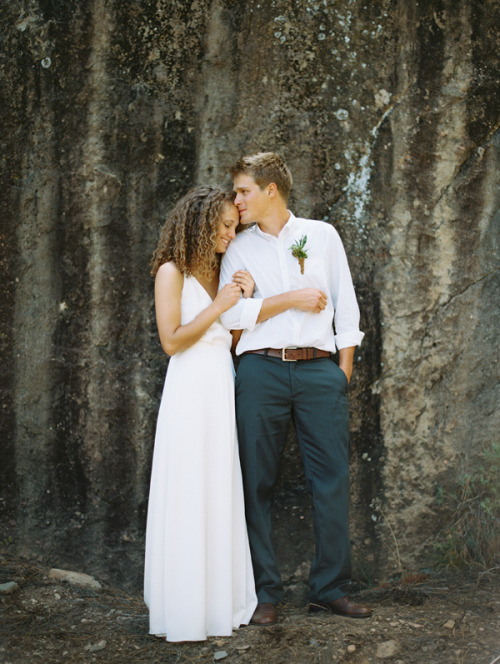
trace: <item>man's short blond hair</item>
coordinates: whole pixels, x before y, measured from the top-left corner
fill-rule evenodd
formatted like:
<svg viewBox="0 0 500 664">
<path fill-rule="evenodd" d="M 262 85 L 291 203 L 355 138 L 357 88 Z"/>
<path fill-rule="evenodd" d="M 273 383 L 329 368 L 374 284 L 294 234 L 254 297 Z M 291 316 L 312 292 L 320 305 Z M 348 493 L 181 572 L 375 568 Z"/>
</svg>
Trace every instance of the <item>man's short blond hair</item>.
<svg viewBox="0 0 500 664">
<path fill-rule="evenodd" d="M 288 167 L 278 154 L 271 152 L 263 152 L 252 155 L 241 157 L 229 170 L 232 179 L 241 174 L 252 176 L 261 189 L 271 183 L 276 184 L 278 191 L 286 203 L 289 197 L 293 182 L 292 176 Z"/>
</svg>

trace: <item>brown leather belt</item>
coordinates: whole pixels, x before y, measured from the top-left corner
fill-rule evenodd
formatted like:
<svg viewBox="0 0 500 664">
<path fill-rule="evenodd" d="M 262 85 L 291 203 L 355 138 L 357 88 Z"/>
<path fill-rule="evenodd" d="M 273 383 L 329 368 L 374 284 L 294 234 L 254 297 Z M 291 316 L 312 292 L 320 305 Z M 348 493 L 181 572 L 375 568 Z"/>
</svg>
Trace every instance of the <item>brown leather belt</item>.
<svg viewBox="0 0 500 664">
<path fill-rule="evenodd" d="M 273 357 L 277 357 L 285 361 L 300 361 L 331 357 L 331 352 L 311 347 L 303 348 L 289 347 L 280 349 L 268 348 L 245 351 L 241 355 L 251 354 L 255 354 Z"/>
</svg>

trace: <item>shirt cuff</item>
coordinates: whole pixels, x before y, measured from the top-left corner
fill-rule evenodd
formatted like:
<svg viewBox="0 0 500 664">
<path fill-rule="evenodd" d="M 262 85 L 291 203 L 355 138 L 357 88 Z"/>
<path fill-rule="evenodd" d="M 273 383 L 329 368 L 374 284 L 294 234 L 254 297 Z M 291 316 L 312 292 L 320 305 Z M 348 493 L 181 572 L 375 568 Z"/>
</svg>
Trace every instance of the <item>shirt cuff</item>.
<svg viewBox="0 0 500 664">
<path fill-rule="evenodd" d="M 255 329 L 262 305 L 263 301 L 262 299 L 246 298 L 244 301 L 244 306 L 242 311 L 240 320 L 242 329 L 251 331 Z"/>
<path fill-rule="evenodd" d="M 364 336 L 365 336 L 363 332 L 359 331 L 352 331 L 339 334 L 335 336 L 335 342 L 337 349 L 339 349 L 356 346 L 360 345 Z"/>
</svg>

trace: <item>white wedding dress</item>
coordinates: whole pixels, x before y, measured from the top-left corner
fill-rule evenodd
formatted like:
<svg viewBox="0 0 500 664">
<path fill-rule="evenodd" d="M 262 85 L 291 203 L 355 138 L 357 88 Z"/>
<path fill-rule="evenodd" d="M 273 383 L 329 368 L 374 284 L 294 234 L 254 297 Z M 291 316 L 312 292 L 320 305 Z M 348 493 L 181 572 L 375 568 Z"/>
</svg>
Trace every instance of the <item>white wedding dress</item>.
<svg viewBox="0 0 500 664">
<path fill-rule="evenodd" d="M 244 502 L 236 433 L 234 406 L 234 370 L 230 353 L 231 335 L 217 320 L 198 342 L 170 359 L 157 421 L 147 520 L 144 595 L 150 614 L 150 633 L 166 637 L 167 641 L 199 641 L 211 636 L 230 636 L 233 629 L 249 622 L 257 603 L 244 513 Z M 181 323 L 187 324 L 211 303 L 211 297 L 194 277 L 185 277 L 181 300 Z"/>
</svg>

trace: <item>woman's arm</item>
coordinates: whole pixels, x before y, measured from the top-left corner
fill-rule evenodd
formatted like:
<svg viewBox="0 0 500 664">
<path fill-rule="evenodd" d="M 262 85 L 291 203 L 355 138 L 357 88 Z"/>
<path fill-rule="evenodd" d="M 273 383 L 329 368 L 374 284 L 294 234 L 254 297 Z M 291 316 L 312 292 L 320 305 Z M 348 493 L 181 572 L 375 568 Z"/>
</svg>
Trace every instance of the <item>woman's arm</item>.
<svg viewBox="0 0 500 664">
<path fill-rule="evenodd" d="M 185 325 L 181 325 L 181 299 L 184 277 L 173 262 L 162 264 L 157 273 L 155 283 L 155 304 L 157 325 L 161 344 L 164 351 L 171 356 L 190 347 L 197 342 L 222 313 L 234 305 L 240 297 L 240 287 L 235 283 L 229 284 L 219 291 L 212 303 L 190 322 Z"/>
</svg>

